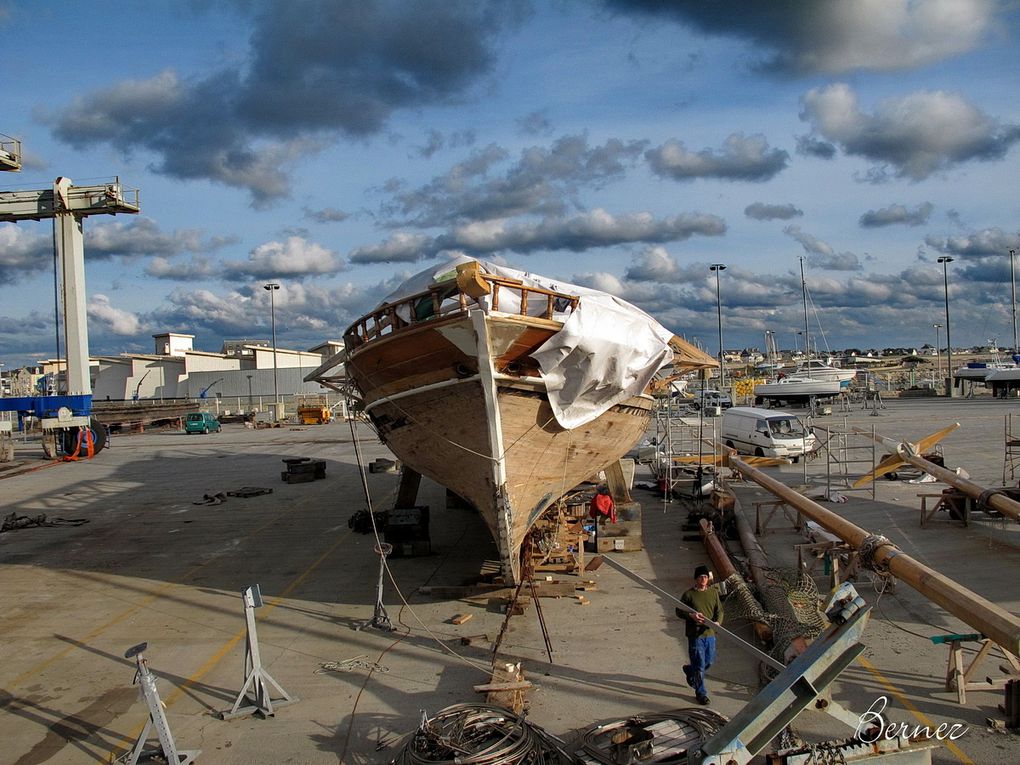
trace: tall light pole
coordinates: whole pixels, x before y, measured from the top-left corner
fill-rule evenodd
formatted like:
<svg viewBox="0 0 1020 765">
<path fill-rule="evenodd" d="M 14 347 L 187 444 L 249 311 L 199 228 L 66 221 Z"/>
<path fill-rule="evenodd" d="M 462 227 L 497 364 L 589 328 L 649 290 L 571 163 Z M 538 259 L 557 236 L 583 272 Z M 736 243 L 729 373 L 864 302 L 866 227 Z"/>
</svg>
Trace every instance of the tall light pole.
<svg viewBox="0 0 1020 765">
<path fill-rule="evenodd" d="M 1017 315 L 1016 292 L 1015 269 L 1015 249 L 1010 249 L 1011 294 L 1012 298 L 1013 351 L 1014 355 L 1020 353 L 1020 346 L 1018 346 L 1017 329 Z"/>
<path fill-rule="evenodd" d="M 253 374 L 247 374 L 248 388 L 248 394 L 249 412 L 254 411 L 253 406 L 252 381 Z"/>
<path fill-rule="evenodd" d="M 277 347 L 275 323 L 275 291 L 280 289 L 280 284 L 271 282 L 264 285 L 264 289 L 270 292 L 271 302 L 271 316 L 273 359 L 274 385 L 274 393 L 276 408 L 276 412 L 275 416 L 279 418 L 279 405 L 280 401 L 279 397 L 277 355 Z"/>
<path fill-rule="evenodd" d="M 953 257 L 948 256 L 942 256 L 937 259 L 938 263 L 943 265 L 944 274 L 945 306 L 946 320 L 945 324 L 947 340 L 947 364 L 946 387 L 946 395 L 949 399 L 953 397 L 953 375 L 950 322 L 948 288 L 948 264 L 954 261 Z"/>
<path fill-rule="evenodd" d="M 938 379 L 942 380 L 940 344 L 940 330 L 943 325 L 937 322 L 932 324 L 936 331 L 936 343 L 937 369 Z"/>
<path fill-rule="evenodd" d="M 715 273 L 716 278 L 717 296 L 717 309 L 718 327 L 719 349 L 720 377 L 720 393 L 725 389 L 724 359 L 721 310 L 720 272 L 726 269 L 725 265 L 719 263 L 710 265 L 710 271 Z"/>
</svg>

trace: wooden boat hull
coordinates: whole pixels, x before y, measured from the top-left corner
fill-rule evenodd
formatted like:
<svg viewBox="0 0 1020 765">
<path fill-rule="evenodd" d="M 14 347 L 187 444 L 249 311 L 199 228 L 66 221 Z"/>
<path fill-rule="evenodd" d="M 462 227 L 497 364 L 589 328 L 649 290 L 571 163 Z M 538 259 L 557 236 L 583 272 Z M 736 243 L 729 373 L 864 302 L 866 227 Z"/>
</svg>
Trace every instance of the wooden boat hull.
<svg viewBox="0 0 1020 765">
<path fill-rule="evenodd" d="M 520 573 L 519 549 L 530 528 L 546 508 L 573 487 L 619 459 L 640 439 L 647 427 L 654 401 L 646 395 L 635 396 L 613 407 L 588 424 L 568 430 L 557 424 L 537 370 L 528 355 L 559 329 L 555 322 L 474 312 L 417 326 L 356 349 L 349 357 L 346 370 L 362 393 L 364 405 L 382 440 L 406 465 L 453 491 L 478 509 L 496 540 L 506 580 L 517 583 Z"/>
</svg>

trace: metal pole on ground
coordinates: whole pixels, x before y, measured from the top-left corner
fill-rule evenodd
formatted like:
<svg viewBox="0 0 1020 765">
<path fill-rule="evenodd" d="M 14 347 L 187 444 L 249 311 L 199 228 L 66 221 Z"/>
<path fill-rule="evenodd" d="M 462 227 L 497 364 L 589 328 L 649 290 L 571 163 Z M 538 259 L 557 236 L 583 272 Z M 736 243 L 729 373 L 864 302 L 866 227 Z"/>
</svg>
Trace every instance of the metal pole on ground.
<svg viewBox="0 0 1020 765">
<path fill-rule="evenodd" d="M 889 540 L 859 527 L 736 457 L 730 457 L 729 466 L 743 476 L 755 482 L 858 550 L 863 558 L 870 558 L 874 566 L 887 569 L 890 573 L 1014 654 L 1020 654 L 1020 618 L 907 555 Z"/>
</svg>

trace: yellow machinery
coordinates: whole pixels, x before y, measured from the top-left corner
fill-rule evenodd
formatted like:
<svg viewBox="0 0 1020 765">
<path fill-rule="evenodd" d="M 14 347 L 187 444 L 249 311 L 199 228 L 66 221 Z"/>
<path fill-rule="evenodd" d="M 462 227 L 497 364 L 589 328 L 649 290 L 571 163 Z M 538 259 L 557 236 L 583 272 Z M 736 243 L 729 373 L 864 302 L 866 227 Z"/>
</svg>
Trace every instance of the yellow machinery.
<svg viewBox="0 0 1020 765">
<path fill-rule="evenodd" d="M 299 403 L 297 410 L 299 422 L 304 425 L 324 424 L 329 423 L 332 419 L 332 412 L 329 406 L 325 402 L 319 401 L 304 401 Z"/>
</svg>

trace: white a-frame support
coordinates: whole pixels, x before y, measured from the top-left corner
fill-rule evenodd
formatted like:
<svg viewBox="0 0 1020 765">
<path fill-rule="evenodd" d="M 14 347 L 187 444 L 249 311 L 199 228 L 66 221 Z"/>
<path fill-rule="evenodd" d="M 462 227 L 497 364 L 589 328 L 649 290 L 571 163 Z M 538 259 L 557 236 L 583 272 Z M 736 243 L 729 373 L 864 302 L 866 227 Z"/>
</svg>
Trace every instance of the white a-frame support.
<svg viewBox="0 0 1020 765">
<path fill-rule="evenodd" d="M 221 719 L 226 720 L 258 713 L 266 717 L 274 716 L 276 708 L 297 702 L 299 699 L 290 696 L 270 675 L 262 666 L 256 628 L 255 609 L 263 605 L 259 584 L 254 584 L 241 592 L 247 629 L 244 669 L 244 683 L 231 709 L 221 713 Z M 273 699 L 270 685 L 279 692 L 280 698 Z M 247 700 L 247 705 L 241 706 Z"/>
</svg>

